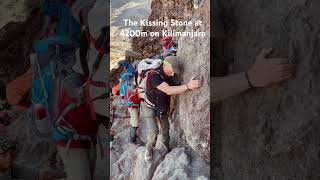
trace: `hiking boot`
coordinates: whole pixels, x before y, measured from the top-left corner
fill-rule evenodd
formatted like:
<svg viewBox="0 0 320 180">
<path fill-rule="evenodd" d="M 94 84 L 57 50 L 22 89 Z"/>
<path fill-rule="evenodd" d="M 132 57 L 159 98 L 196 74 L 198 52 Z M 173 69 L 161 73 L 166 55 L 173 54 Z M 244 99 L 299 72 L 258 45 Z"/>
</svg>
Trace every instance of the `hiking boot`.
<svg viewBox="0 0 320 180">
<path fill-rule="evenodd" d="M 147 163 L 151 161 L 152 160 L 153 150 L 154 149 L 147 148 L 145 154 L 145 162 Z"/>
<path fill-rule="evenodd" d="M 130 127 L 130 143 L 136 144 L 137 142 L 137 138 L 136 134 L 137 130 L 137 127 Z"/>
</svg>

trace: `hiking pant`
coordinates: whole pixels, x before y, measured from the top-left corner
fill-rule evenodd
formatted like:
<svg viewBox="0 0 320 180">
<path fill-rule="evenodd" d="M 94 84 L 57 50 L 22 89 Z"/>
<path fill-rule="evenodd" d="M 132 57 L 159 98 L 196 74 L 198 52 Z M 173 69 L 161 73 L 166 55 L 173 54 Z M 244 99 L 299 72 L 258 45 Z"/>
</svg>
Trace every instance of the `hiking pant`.
<svg viewBox="0 0 320 180">
<path fill-rule="evenodd" d="M 133 127 L 138 127 L 139 120 L 139 116 L 138 109 L 136 108 L 128 108 L 128 109 L 130 116 L 130 125 Z"/>
<path fill-rule="evenodd" d="M 142 111 L 146 120 L 148 128 L 147 143 L 146 147 L 148 148 L 146 149 L 153 149 L 157 142 L 157 138 L 159 134 L 159 143 L 165 147 L 167 152 L 169 151 L 169 142 L 170 138 L 169 133 L 170 126 L 168 118 L 168 114 L 163 115 L 160 120 L 156 115 L 156 111 L 152 108 L 148 107 L 145 103 L 141 103 L 142 107 Z"/>
<path fill-rule="evenodd" d="M 65 170 L 67 176 L 66 180 L 92 180 L 93 178 L 95 168 L 96 160 L 96 149 L 94 148 L 90 149 L 70 148 L 68 153 L 65 147 L 58 147 L 58 151 L 63 161 Z"/>
</svg>

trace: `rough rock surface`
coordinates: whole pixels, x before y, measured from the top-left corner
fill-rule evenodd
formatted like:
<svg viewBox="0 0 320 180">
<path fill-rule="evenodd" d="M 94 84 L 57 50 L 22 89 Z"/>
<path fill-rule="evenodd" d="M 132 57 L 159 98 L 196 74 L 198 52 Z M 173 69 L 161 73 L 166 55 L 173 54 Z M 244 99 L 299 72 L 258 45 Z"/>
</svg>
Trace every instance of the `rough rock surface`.
<svg viewBox="0 0 320 180">
<path fill-rule="evenodd" d="M 26 20 L 25 9 L 25 8 L 24 4 L 26 0 L 14 0 L 16 1 L 8 0 L 2 0 L 0 3 L 0 28 L 1 28 L 5 25 L 10 22 L 21 22 Z M 34 0 L 37 1 L 39 0 Z"/>
<path fill-rule="evenodd" d="M 202 31 L 206 32 L 206 37 L 197 37 L 193 38 L 185 37 L 181 37 L 178 42 L 179 49 L 177 55 L 181 57 L 184 62 L 183 67 L 182 78 L 185 84 L 193 77 L 202 81 L 204 85 L 198 90 L 185 93 L 178 97 L 178 104 L 177 114 L 178 112 L 180 117 L 179 119 L 181 127 L 184 131 L 188 144 L 205 159 L 209 161 L 210 157 L 210 101 L 209 99 L 210 95 L 209 91 L 210 87 L 209 84 L 210 50 L 210 20 L 209 1 L 204 1 L 202 8 L 193 15 L 192 20 L 201 20 L 204 25 L 198 28 L 194 27 L 188 28 L 185 30 L 189 32 L 192 28 L 195 31 Z"/>
<path fill-rule="evenodd" d="M 175 146 L 165 157 L 156 149 L 154 152 L 153 160 L 149 163 L 144 162 L 145 146 L 134 145 L 129 143 L 129 119 L 115 119 L 112 127 L 117 133 L 112 144 L 110 155 L 111 169 L 111 179 L 137 179 L 141 180 L 162 179 L 194 179 L 202 177 L 204 179 L 208 179 L 209 175 L 209 165 L 190 149 L 192 148 Z"/>
<path fill-rule="evenodd" d="M 297 63 L 297 71 L 295 79 L 264 89 L 256 89 L 239 96 L 228 99 L 221 105 L 221 111 L 216 112 L 215 123 L 219 124 L 220 132 L 215 132 L 219 142 L 216 148 L 220 150 L 217 158 L 221 167 L 218 175 L 219 179 L 234 180 L 261 179 L 302 179 L 315 180 L 320 178 L 320 164 L 319 107 L 320 88 L 319 83 L 319 56 L 320 2 L 315 0 L 302 1 L 298 0 L 266 1 L 262 0 L 250 0 L 245 3 L 238 1 L 221 1 L 221 16 L 225 31 L 226 44 L 225 48 L 229 50 L 229 58 L 235 61 L 229 65 L 230 73 L 244 71 L 252 65 L 254 58 L 262 48 L 274 47 L 274 51 L 271 57 L 289 57 L 292 63 Z"/>
<path fill-rule="evenodd" d="M 42 20 L 43 18 L 39 12 L 36 12 L 22 22 L 10 22 L 4 25 L 0 30 L 0 54 L 1 58 L 0 65 L 0 80 L 4 82 L 5 84 L 9 82 L 26 71 L 29 67 L 30 62 L 28 56 L 32 50 L 34 42 L 41 38 L 41 34 Z M 28 119 L 28 115 L 26 111 L 20 109 L 14 108 L 7 111 L 13 123 L 6 130 L 8 135 L 18 140 L 19 144 L 19 154 L 18 161 L 22 163 L 26 163 L 30 166 L 37 167 L 48 164 L 48 152 L 53 148 L 50 144 L 45 142 L 43 139 L 37 137 L 34 130 Z"/>
<path fill-rule="evenodd" d="M 151 4 L 151 15 L 149 16 L 149 20 L 152 21 L 160 20 L 163 21 L 174 19 L 179 20 L 187 20 L 191 19 L 194 11 L 193 6 L 193 0 L 153 0 Z M 161 48 L 159 43 L 160 37 L 137 37 L 133 38 L 132 47 L 134 51 L 141 52 L 145 58 L 154 56 L 155 55 L 160 54 Z M 148 32 L 160 32 L 166 29 L 163 27 L 149 26 L 151 27 L 143 27 L 143 31 Z M 173 30 L 183 30 L 184 27 L 174 27 L 175 29 Z M 174 29 L 170 25 L 167 29 Z"/>
<path fill-rule="evenodd" d="M 152 179 L 154 180 L 171 179 L 195 179 L 198 177 L 191 177 L 189 173 L 191 167 L 190 165 L 191 161 L 187 151 L 186 148 L 182 147 L 181 148 L 177 148 L 171 151 L 159 165 L 156 170 Z M 197 168 L 201 169 L 201 166 Z"/>
<path fill-rule="evenodd" d="M 7 131 L 9 136 L 15 138 L 19 144 L 19 156 L 18 161 L 29 166 L 34 167 L 40 167 L 49 165 L 48 161 L 50 157 L 47 156 L 54 151 L 54 147 L 52 144 L 47 142 L 46 140 L 39 137 L 35 132 L 36 132 L 35 128 L 31 122 L 28 118 L 28 113 L 24 110 L 20 110 L 17 109 L 9 111 L 14 120 L 10 126 L 9 126 Z"/>
<path fill-rule="evenodd" d="M 157 167 L 163 159 L 163 156 L 156 150 L 153 151 L 153 158 L 151 162 L 150 163 L 146 163 L 144 160 L 144 156 L 146 149 L 145 147 L 141 147 L 137 149 L 136 154 L 134 165 L 132 169 L 131 168 L 132 173 L 131 175 L 132 179 L 136 179 L 147 180 L 152 179 L 153 176 Z"/>
<path fill-rule="evenodd" d="M 0 64 L 0 79 L 6 83 L 12 80 L 26 71 L 30 64 L 29 59 L 29 55 L 33 47 L 34 42 L 40 39 L 41 33 L 42 22 L 42 17 L 39 12 L 27 18 L 25 22 L 11 22 L 3 26 L 0 31 L 0 55 L 1 59 Z"/>
</svg>

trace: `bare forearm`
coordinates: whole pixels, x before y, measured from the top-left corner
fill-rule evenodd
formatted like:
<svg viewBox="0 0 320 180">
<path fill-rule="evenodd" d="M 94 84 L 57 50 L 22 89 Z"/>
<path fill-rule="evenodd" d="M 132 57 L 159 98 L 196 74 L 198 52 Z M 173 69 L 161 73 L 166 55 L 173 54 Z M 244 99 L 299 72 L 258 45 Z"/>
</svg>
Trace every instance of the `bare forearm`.
<svg viewBox="0 0 320 180">
<path fill-rule="evenodd" d="M 245 91 L 250 87 L 246 78 L 245 73 L 236 73 L 238 74 L 234 74 L 224 77 L 212 77 L 211 80 L 211 101 L 214 102 L 220 101 L 227 98 L 238 94 Z"/>
<path fill-rule="evenodd" d="M 167 90 L 166 94 L 171 95 L 175 95 L 179 94 L 188 90 L 188 88 L 186 84 L 182 84 L 184 85 L 176 86 L 170 86 Z"/>
</svg>

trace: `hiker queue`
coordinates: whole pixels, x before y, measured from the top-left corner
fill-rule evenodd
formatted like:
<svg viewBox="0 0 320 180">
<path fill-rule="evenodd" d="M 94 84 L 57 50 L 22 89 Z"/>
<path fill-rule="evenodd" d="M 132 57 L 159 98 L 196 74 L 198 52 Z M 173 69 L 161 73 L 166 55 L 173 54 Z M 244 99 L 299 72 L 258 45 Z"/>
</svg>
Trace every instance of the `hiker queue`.
<svg viewBox="0 0 320 180">
<path fill-rule="evenodd" d="M 186 91 L 191 91 L 201 87 L 201 82 L 192 78 L 187 84 L 181 84 L 178 78 L 184 61 L 177 54 L 177 44 L 173 42 L 173 37 L 169 36 L 159 40 L 162 47 L 162 53 L 151 58 L 142 59 L 142 55 L 136 52 L 130 51 L 126 51 L 126 60 L 119 61 L 119 69 L 123 72 L 120 76 L 118 84 L 113 83 L 112 92 L 112 96 L 120 96 L 121 100 L 121 103 L 127 107 L 130 115 L 130 136 L 129 141 L 134 144 L 140 144 L 137 135 L 137 131 L 139 122 L 140 108 L 148 127 L 147 136 L 147 140 L 145 156 L 145 162 L 151 162 L 156 143 L 159 141 L 160 147 L 156 148 L 164 155 L 170 151 L 169 144 L 170 138 L 169 131 L 170 127 L 169 120 L 170 108 L 172 108 L 172 96 L 180 94 Z"/>
<path fill-rule="evenodd" d="M 43 36 L 35 44 L 30 56 L 30 68 L 23 74 L 5 86 L 1 86 L 1 92 L 9 107 L 22 107 L 29 115 L 24 120 L 30 122 L 30 128 L 37 137 L 53 145 L 52 155 L 56 159 L 62 159 L 64 171 L 55 169 L 48 171 L 42 171 L 28 167 L 20 167 L 15 163 L 18 147 L 17 142 L 5 134 L 0 137 L 0 179 L 56 179 L 65 177 L 69 180 L 89 180 L 94 178 L 96 155 L 97 147 L 102 147 L 98 133 L 99 125 L 105 125 L 108 129 L 107 104 L 108 92 L 106 82 L 105 62 L 107 63 L 105 54 L 109 48 L 108 35 L 109 30 L 104 19 L 101 17 L 101 23 L 97 18 L 94 25 L 89 23 L 88 16 L 90 11 L 94 12 L 95 8 L 106 8 L 104 18 L 108 12 L 104 1 L 94 0 L 41 0 L 39 6 L 40 12 L 44 17 Z M 92 34 L 92 29 L 99 29 L 101 34 Z M 103 156 L 103 149 L 99 149 L 100 154 Z M 96 55 L 94 59 L 88 53 Z M 101 104 L 104 106 L 101 111 Z M 93 66 L 89 65 L 92 61 Z M 81 68 L 77 69 L 78 64 Z M 99 22 L 98 28 L 96 22 Z"/>
</svg>

